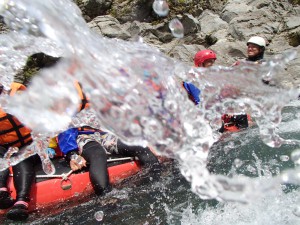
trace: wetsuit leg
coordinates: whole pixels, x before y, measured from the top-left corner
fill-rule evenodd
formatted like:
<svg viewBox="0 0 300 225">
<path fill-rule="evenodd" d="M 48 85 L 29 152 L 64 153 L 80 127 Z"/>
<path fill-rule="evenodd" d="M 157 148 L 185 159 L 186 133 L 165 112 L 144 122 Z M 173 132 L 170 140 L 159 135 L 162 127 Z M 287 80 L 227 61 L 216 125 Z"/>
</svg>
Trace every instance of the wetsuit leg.
<svg viewBox="0 0 300 225">
<path fill-rule="evenodd" d="M 0 171 L 0 188 L 5 187 L 7 187 L 7 182 L 9 174 L 9 169 L 4 169 L 6 170 Z M 3 158 L 5 153 L 6 153 L 7 150 L 3 147 L 0 147 L 0 158 Z"/>
<path fill-rule="evenodd" d="M 16 200 L 19 201 L 24 201 L 29 202 L 30 200 L 30 193 L 32 185 L 35 180 L 35 170 L 34 168 L 40 160 L 39 156 L 36 154 L 22 161 L 16 165 L 12 167 L 14 176 L 13 179 L 16 190 L 17 195 Z"/>
<path fill-rule="evenodd" d="M 107 158 L 105 149 L 97 142 L 93 141 L 92 142 L 88 142 L 85 146 L 84 144 L 82 155 L 85 159 L 90 164 L 89 169 L 90 179 L 96 194 L 100 195 L 110 190 L 108 173 L 107 168 Z"/>
<path fill-rule="evenodd" d="M 145 148 L 141 146 L 134 146 L 136 145 L 131 146 L 126 144 L 119 140 L 118 139 L 117 145 L 118 153 L 125 156 L 134 157 L 138 157 L 139 160 L 141 165 L 144 166 L 151 166 L 159 164 L 159 162 L 157 158 L 148 147 Z"/>
<path fill-rule="evenodd" d="M 155 181 L 159 180 L 161 172 L 161 165 L 158 159 L 157 158 L 148 147 L 145 148 L 141 146 L 137 146 L 133 145 L 134 146 L 127 145 L 119 140 L 118 139 L 117 146 L 117 150 L 119 154 L 126 156 L 132 157 L 136 157 L 138 158 L 141 165 L 142 166 L 150 168 L 147 172 L 147 177 L 144 178 L 145 182 L 148 182 L 148 178 L 151 181 Z"/>
</svg>

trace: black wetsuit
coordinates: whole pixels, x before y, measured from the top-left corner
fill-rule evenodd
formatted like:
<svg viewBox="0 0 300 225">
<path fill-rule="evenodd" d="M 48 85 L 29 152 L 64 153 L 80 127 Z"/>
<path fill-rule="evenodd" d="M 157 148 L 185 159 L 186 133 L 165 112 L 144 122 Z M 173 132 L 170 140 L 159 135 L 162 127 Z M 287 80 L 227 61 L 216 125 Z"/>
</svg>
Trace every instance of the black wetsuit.
<svg viewBox="0 0 300 225">
<path fill-rule="evenodd" d="M 89 169 L 90 179 L 96 194 L 101 195 L 106 192 L 110 190 L 109 179 L 107 168 L 107 160 L 106 151 L 102 145 L 96 141 L 91 141 L 83 146 L 82 156 L 89 164 Z M 133 146 L 127 145 L 121 141 L 117 139 L 117 147 L 118 151 L 116 154 L 129 157 L 136 157 L 139 159 L 140 165 L 150 168 L 150 172 L 154 179 L 160 177 L 160 164 L 157 158 L 151 151 L 149 148 L 144 148 L 140 146 Z M 67 153 L 66 160 L 69 162 L 72 154 L 77 154 L 77 151 L 72 151 Z"/>
<path fill-rule="evenodd" d="M 41 163 L 40 158 L 37 154 L 32 156 L 31 156 L 12 167 L 13 175 L 14 173 L 14 178 L 13 180 L 17 195 L 16 200 L 17 201 L 24 201 L 29 202 L 30 200 L 30 193 L 33 182 L 35 182 L 35 166 Z M 4 169 L 6 170 L 0 171 L 0 187 L 7 187 L 7 182 L 9 174 L 9 169 Z M 0 156 L 2 159 L 7 150 L 4 147 L 0 146 Z"/>
<path fill-rule="evenodd" d="M 109 178 L 107 170 L 107 165 L 106 152 L 104 148 L 97 142 L 96 141 L 92 141 L 87 143 L 87 144 L 83 146 L 82 157 L 90 164 L 89 167 L 89 173 L 90 179 L 96 194 L 99 195 L 103 194 L 105 191 L 110 189 L 109 186 Z"/>
<path fill-rule="evenodd" d="M 141 180 L 142 183 L 157 181 L 160 177 L 161 171 L 161 165 L 158 159 L 148 147 L 143 148 L 145 147 L 134 145 L 127 145 L 124 143 L 119 139 L 118 138 L 117 145 L 118 153 L 123 156 L 134 157 L 138 158 L 139 162 L 142 167 L 146 167 L 148 169 L 146 174 L 145 175 Z"/>
<path fill-rule="evenodd" d="M 264 61 L 263 57 L 264 59 L 264 52 L 261 52 L 261 53 L 253 57 L 249 57 L 245 60 L 247 61 L 256 62 L 260 63 Z"/>
</svg>

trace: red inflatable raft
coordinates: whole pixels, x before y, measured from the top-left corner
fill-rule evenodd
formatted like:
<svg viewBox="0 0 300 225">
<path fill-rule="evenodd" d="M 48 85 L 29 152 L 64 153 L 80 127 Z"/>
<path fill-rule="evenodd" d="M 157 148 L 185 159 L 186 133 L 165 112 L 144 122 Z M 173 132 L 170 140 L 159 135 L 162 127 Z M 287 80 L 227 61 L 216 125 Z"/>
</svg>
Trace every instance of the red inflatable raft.
<svg viewBox="0 0 300 225">
<path fill-rule="evenodd" d="M 78 173 L 71 173 L 70 168 L 63 159 L 55 159 L 54 164 L 56 168 L 56 174 L 52 176 L 47 176 L 40 168 L 37 172 L 37 176 L 36 183 L 33 185 L 31 193 L 31 199 L 29 207 L 29 211 L 44 209 L 55 206 L 60 203 L 85 197 L 91 194 L 93 190 L 89 177 L 89 173 L 85 171 Z M 127 178 L 137 173 L 140 169 L 139 163 L 128 158 L 124 158 L 122 159 L 112 159 L 108 160 L 108 170 L 110 183 L 113 185 L 118 183 Z M 15 198 L 16 194 L 12 180 L 10 176 L 8 185 L 9 189 L 12 193 L 12 197 Z M 6 211 L 3 209 L 1 215 Z"/>
</svg>

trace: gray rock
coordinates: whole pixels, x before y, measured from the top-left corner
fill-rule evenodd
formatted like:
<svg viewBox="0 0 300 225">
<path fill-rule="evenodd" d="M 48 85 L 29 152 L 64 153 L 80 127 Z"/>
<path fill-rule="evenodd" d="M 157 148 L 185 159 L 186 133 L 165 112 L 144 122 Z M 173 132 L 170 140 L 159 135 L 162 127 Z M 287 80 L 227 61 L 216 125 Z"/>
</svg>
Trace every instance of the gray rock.
<svg viewBox="0 0 300 225">
<path fill-rule="evenodd" d="M 152 5 L 152 1 L 142 0 L 128 0 L 124 1 L 113 1 L 112 7 L 111 8 L 111 12 L 115 18 L 116 18 L 122 23 L 128 22 L 129 21 L 135 21 L 146 22 L 151 21 L 154 15 L 153 16 Z"/>
<path fill-rule="evenodd" d="M 103 15 L 104 15 L 111 6 L 112 4 L 112 0 L 82 0 L 82 2 L 81 9 L 92 19 L 98 16 Z"/>
<path fill-rule="evenodd" d="M 229 23 L 232 19 L 238 16 L 251 11 L 254 10 L 254 7 L 247 4 L 247 1 L 235 0 L 229 0 L 225 6 L 221 14 L 221 18 L 225 21 Z"/>
<path fill-rule="evenodd" d="M 196 45 L 185 45 L 187 44 L 177 45 L 175 40 L 173 43 L 168 45 L 162 50 L 163 52 L 168 54 L 170 57 L 175 58 L 187 64 L 188 65 L 193 66 L 194 64 L 194 55 L 199 51 L 205 49 L 205 47 L 204 46 Z"/>
<path fill-rule="evenodd" d="M 224 29 L 228 29 L 228 23 L 221 19 L 219 15 L 215 14 L 208 10 L 206 10 L 200 15 L 199 20 L 201 28 L 201 32 L 202 32 L 207 35 L 213 34 L 214 33 L 220 30 Z"/>
<path fill-rule="evenodd" d="M 132 37 L 131 36 L 126 30 L 124 30 L 118 20 L 111 16 L 99 16 L 97 17 L 89 23 L 90 28 L 95 31 L 99 33 L 104 36 L 111 38 L 116 38 L 126 40 Z"/>
<path fill-rule="evenodd" d="M 191 15 L 189 14 L 184 14 L 184 15 L 181 20 L 181 22 L 184 28 L 184 35 L 188 35 L 194 33 L 198 33 L 196 32 L 200 31 L 200 25 L 198 20 Z"/>
<path fill-rule="evenodd" d="M 238 60 L 246 58 L 246 43 L 242 41 L 231 41 L 226 39 L 222 39 L 217 42 L 217 43 L 210 47 L 211 49 L 217 53 L 217 57 L 216 64 L 219 65 L 226 66 L 230 66 Z"/>
<path fill-rule="evenodd" d="M 248 12 L 231 20 L 229 24 L 229 33 L 236 39 L 241 40 L 245 40 L 251 36 L 260 35 L 267 39 L 271 39 L 279 30 L 282 24 L 275 14 L 266 10 L 259 9 L 253 12 Z"/>
<path fill-rule="evenodd" d="M 286 20 L 285 22 L 287 31 L 288 30 L 290 30 L 300 27 L 300 16 L 290 16 L 292 17 L 288 17 L 284 20 Z"/>
</svg>

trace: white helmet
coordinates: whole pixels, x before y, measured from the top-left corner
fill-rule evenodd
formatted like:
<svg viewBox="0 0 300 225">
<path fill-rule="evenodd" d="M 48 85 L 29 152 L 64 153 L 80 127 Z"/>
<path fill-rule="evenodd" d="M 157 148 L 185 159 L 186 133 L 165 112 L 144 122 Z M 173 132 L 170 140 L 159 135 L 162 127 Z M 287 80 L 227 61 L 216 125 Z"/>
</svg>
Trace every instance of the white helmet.
<svg viewBox="0 0 300 225">
<path fill-rule="evenodd" d="M 248 40 L 247 45 L 250 43 L 255 44 L 261 47 L 266 47 L 266 42 L 264 38 L 257 36 L 253 36 L 255 37 L 252 37 Z"/>
</svg>

